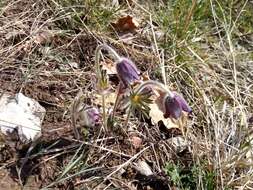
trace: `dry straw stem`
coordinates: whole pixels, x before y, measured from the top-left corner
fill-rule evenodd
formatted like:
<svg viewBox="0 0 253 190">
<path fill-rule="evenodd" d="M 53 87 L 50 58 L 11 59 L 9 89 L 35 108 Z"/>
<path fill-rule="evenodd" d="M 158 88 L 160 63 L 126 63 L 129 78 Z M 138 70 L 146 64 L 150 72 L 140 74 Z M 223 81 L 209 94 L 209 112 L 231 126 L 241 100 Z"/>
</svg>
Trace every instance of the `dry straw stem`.
<svg viewBox="0 0 253 190">
<path fill-rule="evenodd" d="M 117 166 L 115 170 L 105 177 L 103 181 L 105 182 L 106 180 L 110 179 L 110 177 L 119 171 L 123 168 L 130 164 L 130 163 L 136 159 L 143 153 L 148 149 L 150 148 L 149 146 L 144 148 L 143 149 L 129 159 L 125 162 L 122 164 L 118 166 Z M 97 186 L 96 189 L 99 189 L 99 186 Z"/>
</svg>

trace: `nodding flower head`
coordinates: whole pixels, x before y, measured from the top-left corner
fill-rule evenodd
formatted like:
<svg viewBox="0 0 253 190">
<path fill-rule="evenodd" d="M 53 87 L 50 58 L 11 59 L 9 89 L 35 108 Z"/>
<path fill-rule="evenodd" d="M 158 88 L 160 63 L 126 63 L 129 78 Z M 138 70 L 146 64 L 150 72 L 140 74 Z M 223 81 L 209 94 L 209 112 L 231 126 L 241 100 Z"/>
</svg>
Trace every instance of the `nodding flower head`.
<svg viewBox="0 0 253 190">
<path fill-rule="evenodd" d="M 83 122 L 85 123 L 82 123 L 86 126 L 90 126 L 90 127 L 98 125 L 100 122 L 100 114 L 97 108 L 93 107 L 90 107 L 86 108 L 83 112 Z"/>
<path fill-rule="evenodd" d="M 167 94 L 161 94 L 161 95 L 156 101 L 157 104 L 161 111 L 163 111 L 165 119 L 166 118 L 172 118 L 177 119 L 182 115 L 182 111 L 188 112 L 188 113 L 192 112 L 192 110 L 184 98 L 177 93 L 176 92 L 172 92 L 171 95 Z"/>
<path fill-rule="evenodd" d="M 124 85 L 126 87 L 130 85 L 136 81 L 140 79 L 139 73 L 140 75 L 140 73 L 137 68 L 133 62 L 126 58 L 120 58 L 120 59 L 116 64 L 116 68 L 118 76 Z"/>
</svg>

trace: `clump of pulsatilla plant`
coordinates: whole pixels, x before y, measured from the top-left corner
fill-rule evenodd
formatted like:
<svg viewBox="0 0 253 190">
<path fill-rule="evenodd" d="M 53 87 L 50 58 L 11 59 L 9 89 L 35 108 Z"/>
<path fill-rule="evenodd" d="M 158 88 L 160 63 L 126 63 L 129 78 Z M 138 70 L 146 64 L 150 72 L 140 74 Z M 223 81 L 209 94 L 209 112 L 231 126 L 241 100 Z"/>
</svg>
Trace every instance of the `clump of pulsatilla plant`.
<svg viewBox="0 0 253 190">
<path fill-rule="evenodd" d="M 79 123 L 80 127 L 92 127 L 96 126 L 100 124 L 100 115 L 99 110 L 95 107 L 84 104 L 84 95 L 80 92 L 79 92 L 72 104 L 71 107 L 71 121 L 73 126 L 75 138 L 80 139 L 80 135 L 78 130 L 77 123 Z"/>
<path fill-rule="evenodd" d="M 104 76 L 102 71 L 101 71 L 99 62 L 100 60 L 101 50 L 106 50 L 113 57 L 118 77 L 120 81 L 118 88 L 117 96 L 113 111 L 112 117 L 114 117 L 116 109 L 117 108 L 119 99 L 118 98 L 120 94 L 124 92 L 123 89 L 127 89 L 130 90 L 128 114 L 125 125 L 126 125 L 130 115 L 131 109 L 138 107 L 140 110 L 146 108 L 148 103 L 153 103 L 147 97 L 147 92 L 155 91 L 158 96 L 155 101 L 159 108 L 164 114 L 164 118 L 168 118 L 179 119 L 181 116 L 183 111 L 189 113 L 192 111 L 190 107 L 184 98 L 175 91 L 171 91 L 165 87 L 162 83 L 153 80 L 149 80 L 143 81 L 139 71 L 135 64 L 127 58 L 119 56 L 116 51 L 107 45 L 103 44 L 98 46 L 96 50 L 95 56 L 96 60 L 96 68 L 98 79 L 98 87 L 100 90 L 102 98 L 105 102 L 105 95 L 104 91 L 108 88 L 108 82 L 105 75 Z M 104 104 L 102 105 L 103 109 L 103 113 L 104 125 L 106 128 L 106 122 L 107 118 Z"/>
<path fill-rule="evenodd" d="M 103 44 L 97 47 L 95 53 L 95 61 L 98 93 L 102 96 L 102 110 L 103 126 L 105 131 L 108 131 L 107 127 L 108 117 L 112 122 L 116 113 L 116 110 L 119 104 L 119 98 L 122 94 L 126 92 L 130 92 L 129 98 L 127 103 L 128 107 L 127 116 L 124 126 L 127 126 L 131 111 L 136 110 L 145 113 L 150 110 L 149 109 L 148 105 L 153 102 L 149 97 L 155 93 L 156 97 L 155 102 L 163 113 L 165 118 L 179 119 L 184 111 L 185 112 L 189 113 L 192 111 L 185 99 L 175 91 L 171 91 L 163 84 L 157 81 L 146 79 L 144 81 L 142 76 L 141 78 L 140 72 L 136 66 L 132 61 L 127 58 L 119 56 L 114 49 L 107 45 Z M 106 95 L 108 91 L 109 87 L 109 83 L 108 78 L 105 72 L 103 72 L 100 66 L 100 59 L 102 52 L 102 50 L 106 50 L 112 57 L 114 59 L 117 75 L 120 81 L 118 85 L 117 94 L 112 113 L 108 114 L 106 110 Z M 94 125 L 94 123 L 98 123 L 99 116 L 97 108 L 90 108 L 82 112 L 82 115 L 85 116 L 85 121 L 83 122 L 86 126 L 89 125 Z"/>
</svg>

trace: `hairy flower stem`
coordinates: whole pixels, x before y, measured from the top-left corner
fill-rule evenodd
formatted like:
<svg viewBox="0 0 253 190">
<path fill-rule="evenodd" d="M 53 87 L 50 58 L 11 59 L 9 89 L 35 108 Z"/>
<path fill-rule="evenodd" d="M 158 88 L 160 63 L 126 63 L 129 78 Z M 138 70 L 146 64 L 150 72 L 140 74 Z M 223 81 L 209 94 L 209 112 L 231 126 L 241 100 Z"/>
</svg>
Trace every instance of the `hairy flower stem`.
<svg viewBox="0 0 253 190">
<path fill-rule="evenodd" d="M 102 94 L 102 104 L 103 116 L 104 128 L 106 132 L 107 130 L 107 120 L 106 111 L 105 106 L 106 108 L 105 100 L 105 96 L 106 95 Z"/>
<path fill-rule="evenodd" d="M 124 123 L 124 126 L 127 127 L 128 123 L 131 113 L 131 111 L 132 107 L 130 106 L 128 111 L 126 119 Z"/>
<path fill-rule="evenodd" d="M 102 72 L 100 66 L 100 60 L 101 52 L 102 50 L 106 50 L 112 55 L 116 62 L 117 61 L 121 58 L 120 57 L 116 52 L 115 50 L 114 50 L 110 47 L 108 45 L 102 44 L 97 47 L 95 51 L 95 60 L 96 74 L 98 79 L 99 87 L 101 91 L 105 90 L 107 88 L 104 85 L 100 86 L 102 83 L 103 79 Z M 107 131 L 107 119 L 105 103 L 106 102 L 105 97 L 105 95 L 103 91 L 101 95 L 102 97 L 103 120 L 105 131 Z"/>
<path fill-rule="evenodd" d="M 171 97 L 173 97 L 174 96 L 172 92 L 165 87 L 162 83 L 152 80 L 150 80 L 143 82 L 135 91 L 136 94 L 139 94 L 144 88 L 149 86 L 152 87 L 157 88 L 162 91 L 166 93 Z"/>
<path fill-rule="evenodd" d="M 100 80 L 101 80 L 102 75 L 100 67 L 100 60 L 101 52 L 103 49 L 108 51 L 113 57 L 115 60 L 116 61 L 120 60 L 121 58 L 114 49 L 113 50 L 110 46 L 103 44 L 101 45 L 100 45 L 96 48 L 95 53 L 95 59 L 96 69 L 99 81 Z"/>
<path fill-rule="evenodd" d="M 116 101 L 115 99 L 112 115 L 112 120 L 113 120 L 115 115 L 119 100 L 120 92 L 120 87 L 121 89 L 120 85 L 122 84 L 119 84 L 117 91 L 116 97 Z"/>
</svg>

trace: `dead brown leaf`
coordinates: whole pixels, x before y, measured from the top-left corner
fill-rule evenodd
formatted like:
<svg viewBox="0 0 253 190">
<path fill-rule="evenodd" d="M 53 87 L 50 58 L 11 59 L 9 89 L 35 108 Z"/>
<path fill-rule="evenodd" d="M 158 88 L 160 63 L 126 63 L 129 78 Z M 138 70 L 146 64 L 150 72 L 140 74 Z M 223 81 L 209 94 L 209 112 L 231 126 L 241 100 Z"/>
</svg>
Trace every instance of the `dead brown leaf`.
<svg viewBox="0 0 253 190">
<path fill-rule="evenodd" d="M 163 112 L 158 108 L 157 104 L 150 104 L 149 106 L 150 110 L 149 115 L 152 120 L 152 122 L 157 123 L 160 121 L 162 121 L 166 127 L 167 128 L 169 129 L 174 128 L 179 128 L 179 126 L 173 122 L 170 118 L 165 119 L 163 115 Z"/>
<path fill-rule="evenodd" d="M 20 50 L 22 50 L 26 52 L 30 52 L 31 50 L 34 46 L 34 44 L 37 45 L 44 45 L 51 42 L 55 35 L 53 31 L 47 30 L 42 30 L 44 31 L 40 31 L 35 34 L 28 40 L 23 44 L 21 45 Z"/>
<path fill-rule="evenodd" d="M 122 17 L 118 19 L 116 23 L 112 23 L 112 25 L 115 29 L 116 30 L 122 32 L 132 32 L 139 27 L 139 23 L 131 16 L 127 15 L 127 16 Z"/>
<path fill-rule="evenodd" d="M 115 102 L 116 98 L 116 96 L 117 96 L 115 92 L 108 92 L 105 96 L 105 105 L 107 110 L 111 109 L 113 106 Z M 95 97 L 94 103 L 97 105 L 103 106 L 102 105 L 102 96 L 100 94 L 96 94 Z"/>
</svg>

